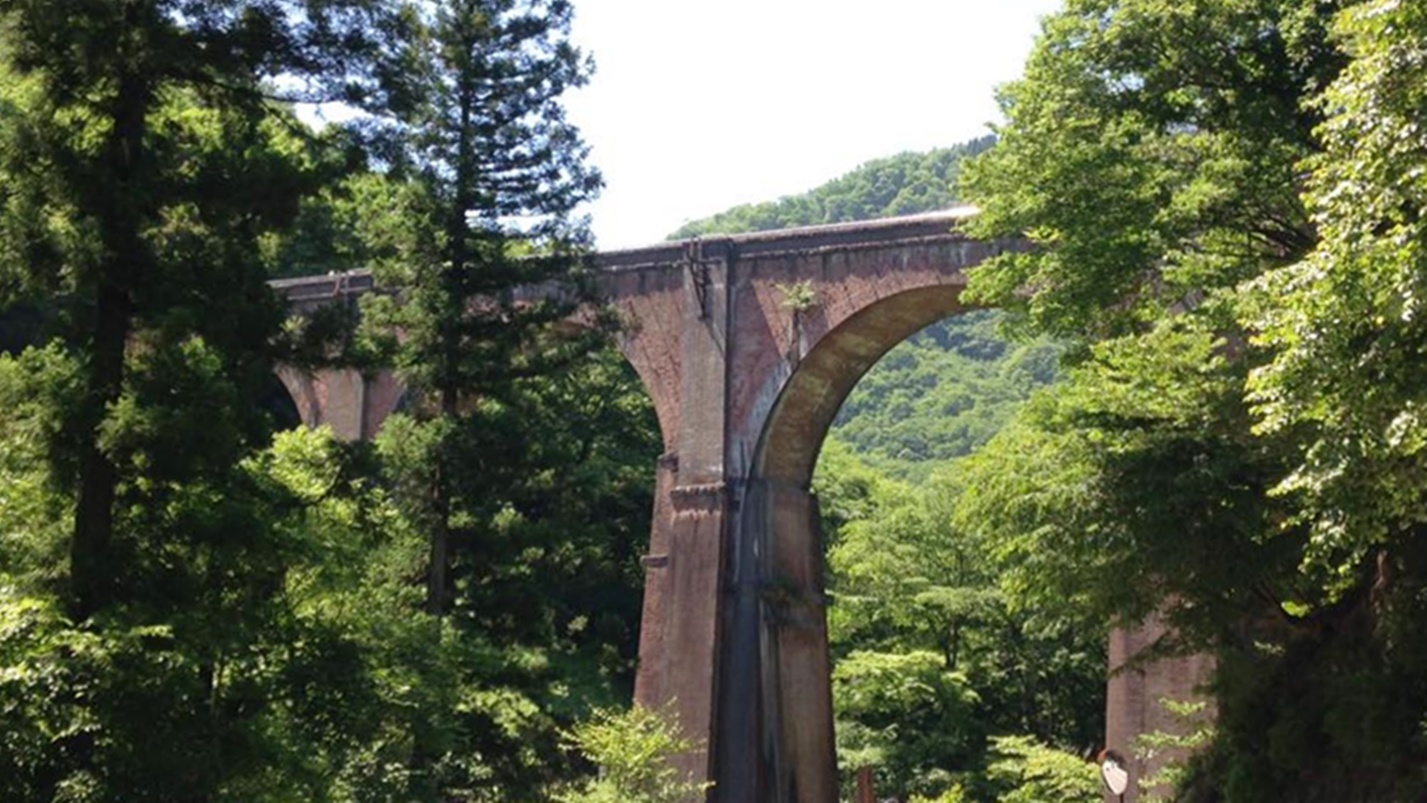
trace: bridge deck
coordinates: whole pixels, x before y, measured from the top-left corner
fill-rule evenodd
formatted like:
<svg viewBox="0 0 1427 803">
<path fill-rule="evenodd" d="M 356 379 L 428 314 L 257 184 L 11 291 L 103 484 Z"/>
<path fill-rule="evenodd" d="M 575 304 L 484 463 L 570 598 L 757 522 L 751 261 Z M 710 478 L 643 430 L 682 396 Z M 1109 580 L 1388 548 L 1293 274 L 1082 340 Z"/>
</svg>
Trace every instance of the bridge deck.
<svg viewBox="0 0 1427 803">
<path fill-rule="evenodd" d="M 710 257 L 720 257 L 732 251 L 744 256 L 803 253 L 832 248 L 850 249 L 880 246 L 892 242 L 961 237 L 953 231 L 957 223 L 974 215 L 975 207 L 959 207 L 927 213 L 868 221 L 851 222 L 669 241 L 635 248 L 597 252 L 594 258 L 599 268 L 612 271 L 635 270 L 682 262 L 693 247 Z M 355 269 L 350 271 L 274 280 L 269 285 L 299 308 L 304 302 L 319 303 L 338 295 L 359 294 L 374 289 L 375 282 L 369 270 Z"/>
</svg>

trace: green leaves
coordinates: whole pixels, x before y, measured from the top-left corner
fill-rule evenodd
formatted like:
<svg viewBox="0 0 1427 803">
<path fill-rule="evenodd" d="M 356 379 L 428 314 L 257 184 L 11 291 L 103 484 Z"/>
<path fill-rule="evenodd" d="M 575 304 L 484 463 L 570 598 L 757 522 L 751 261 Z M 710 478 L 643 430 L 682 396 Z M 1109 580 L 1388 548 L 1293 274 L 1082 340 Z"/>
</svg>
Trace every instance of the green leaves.
<svg viewBox="0 0 1427 803">
<path fill-rule="evenodd" d="M 1313 115 L 1295 103 L 1306 77 L 1332 72 L 1333 55 L 1304 40 L 1293 0 L 1171 3 L 1157 0 L 1078 2 L 1045 21 L 1045 30 L 1021 80 L 1004 88 L 1001 102 L 1008 119 L 996 148 L 968 164 L 963 184 L 968 198 L 983 210 L 967 227 L 979 237 L 1027 235 L 1041 247 L 1030 254 L 1007 254 L 972 273 L 971 297 L 1017 311 L 1039 331 L 1062 335 L 1111 336 L 1137 330 L 1158 315 L 1195 302 L 1200 293 L 1233 286 L 1269 266 L 1285 264 L 1312 247 L 1311 231 L 1294 187 L 1298 160 L 1310 152 Z"/>
<path fill-rule="evenodd" d="M 703 793 L 711 785 L 684 779 L 671 760 L 696 748 L 695 743 L 683 735 L 678 726 L 665 711 L 653 711 L 636 706 L 626 711 L 598 708 L 584 721 L 574 726 L 566 735 L 569 743 L 600 769 L 599 777 L 557 795 L 556 800 L 562 803 L 680 803 Z"/>
<path fill-rule="evenodd" d="M 878 767 L 888 786 L 898 790 L 928 791 L 930 785 L 943 786 L 947 774 L 927 771 L 936 767 L 965 766 L 979 749 L 980 732 L 974 719 L 976 696 L 964 675 L 948 670 L 937 653 L 921 651 L 890 653 L 857 651 L 840 659 L 833 673 L 834 704 L 838 712 L 837 738 L 840 764 L 849 772 L 864 766 Z"/>
<path fill-rule="evenodd" d="M 1314 104 L 1330 115 L 1318 129 L 1324 150 L 1304 163 L 1310 170 L 1307 197 L 1322 239 L 1316 250 L 1302 261 L 1269 274 L 1246 288 L 1250 304 L 1243 315 L 1273 359 L 1254 373 L 1249 388 L 1264 434 L 1304 433 L 1303 462 L 1278 490 L 1303 502 L 1303 520 L 1313 527 L 1311 560 L 1335 572 L 1349 571 L 1372 546 L 1388 543 L 1422 522 L 1419 476 L 1424 465 L 1424 437 L 1418 409 L 1424 401 L 1416 377 L 1426 364 L 1427 338 L 1418 308 L 1427 274 L 1427 231 L 1419 214 L 1427 200 L 1427 159 L 1420 144 L 1420 111 L 1427 98 L 1422 82 L 1408 79 L 1422 62 L 1427 23 L 1413 4 L 1360 3 L 1340 14 L 1335 31 L 1353 60 Z"/>
<path fill-rule="evenodd" d="M 571 308 L 565 295 L 516 303 L 513 289 L 559 278 L 576 290 L 586 233 L 568 215 L 599 183 L 558 103 L 562 90 L 582 82 L 589 65 L 566 41 L 571 7 L 567 2 L 422 4 L 353 2 L 16 2 L 0 2 L 0 313 L 6 322 L 0 380 L 0 796 L 6 799 L 319 801 L 541 798 L 547 783 L 575 772 L 560 766 L 557 726 L 629 685 L 640 575 L 635 555 L 648 530 L 650 475 L 659 441 L 636 381 L 607 355 L 572 368 L 594 340 L 556 332 Z M 396 365 L 411 381 L 411 398 L 377 451 L 304 430 L 275 438 L 261 405 L 276 359 Z M 333 321 L 289 326 L 265 281 L 277 271 L 369 268 L 400 295 L 372 304 L 367 328 L 336 356 Z M 433 522 L 456 532 L 460 580 L 447 622 L 420 613 Z M 271 99 L 362 99 L 370 116 L 350 130 L 315 135 Z"/>
<path fill-rule="evenodd" d="M 1003 803 L 1039 803 L 1043 801 L 1057 801 L 1090 803 L 1103 799 L 1102 783 L 1095 764 L 1075 756 L 1040 745 L 1028 737 L 1010 736 L 995 738 L 992 750 L 996 757 L 988 768 L 988 781 L 1003 792 L 997 799 Z"/>
<path fill-rule="evenodd" d="M 1241 397 L 1245 368 L 1226 357 L 1224 344 L 1213 334 L 1183 320 L 1166 322 L 1147 335 L 1098 343 L 1062 386 L 1035 399 L 1021 420 L 970 461 L 965 479 L 969 492 L 957 511 L 957 522 L 996 546 L 1007 565 L 1011 591 L 1047 606 L 1068 599 L 1088 623 L 1139 618 L 1166 604 L 1187 638 L 1214 641 L 1232 611 L 1255 605 L 1255 585 L 1264 582 L 1291 584 L 1296 557 L 1291 539 L 1274 539 L 1274 523 L 1286 516 L 1280 504 L 1264 494 L 1286 471 L 1285 456 L 1275 444 L 1260 442 L 1249 431 L 1251 421 Z"/>
<path fill-rule="evenodd" d="M 1037 249 L 1003 257 L 973 274 L 971 293 L 983 302 L 1007 305 L 1029 331 L 1076 338 L 1069 377 L 971 462 L 956 523 L 997 545 L 1012 598 L 1060 602 L 1100 620 L 1166 612 L 1183 642 L 1215 650 L 1224 667 L 1216 687 L 1222 729 L 1198 768 L 1209 779 L 1180 791 L 1191 797 L 1211 788 L 1229 800 L 1413 799 L 1421 784 L 1404 751 L 1408 720 L 1420 720 L 1424 697 L 1411 675 L 1421 655 L 1407 611 L 1416 606 L 1423 505 L 1422 357 L 1427 340 L 1420 325 L 1427 165 L 1420 135 L 1426 26 L 1420 3 L 1327 3 L 1292 0 L 1084 0 L 1049 19 L 1024 79 L 1009 86 L 1001 99 L 1008 118 L 998 147 L 969 165 L 964 186 L 983 212 L 968 228 L 982 237 L 1026 232 Z"/>
<path fill-rule="evenodd" d="M 942 466 L 923 486 L 911 487 L 875 474 L 832 439 L 814 480 L 829 528 L 829 632 L 836 663 L 834 682 L 840 762 L 849 775 L 864 765 L 876 768 L 881 791 L 935 795 L 975 786 L 974 800 L 996 799 L 983 790 L 989 740 L 996 733 L 1026 733 L 1069 748 L 1098 740 L 1103 706 L 1103 629 L 1097 625 L 1078 631 L 1064 626 L 1060 600 L 1042 607 L 1003 593 L 993 541 L 982 540 L 980 531 L 960 525 L 955 513 L 967 497 L 958 462 Z"/>
</svg>

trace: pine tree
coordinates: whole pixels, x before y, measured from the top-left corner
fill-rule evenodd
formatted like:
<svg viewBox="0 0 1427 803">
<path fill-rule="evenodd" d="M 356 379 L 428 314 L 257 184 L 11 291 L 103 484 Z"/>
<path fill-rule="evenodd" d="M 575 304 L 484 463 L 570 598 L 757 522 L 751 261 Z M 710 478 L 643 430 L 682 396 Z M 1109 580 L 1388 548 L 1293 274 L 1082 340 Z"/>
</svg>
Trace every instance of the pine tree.
<svg viewBox="0 0 1427 803">
<path fill-rule="evenodd" d="M 379 283 L 394 294 L 373 300 L 367 311 L 368 331 L 385 344 L 412 395 L 409 436 L 426 445 L 403 479 L 432 540 L 427 609 L 439 615 L 450 610 L 453 551 L 475 544 L 477 522 L 490 522 L 501 484 L 515 481 L 522 445 L 507 441 L 499 418 L 512 412 L 519 381 L 546 373 L 589 345 L 584 339 L 562 336 L 557 329 L 580 297 L 581 256 L 590 242 L 583 221 L 572 218 L 575 207 L 598 191 L 599 175 L 583 164 L 587 149 L 564 116 L 560 95 L 585 81 L 590 62 L 567 41 L 572 6 L 561 0 L 452 0 L 413 14 L 414 50 L 406 62 L 417 68 L 415 101 L 393 111 L 389 130 L 400 144 L 389 175 L 396 183 L 401 222 L 375 235 L 387 248 L 375 266 Z"/>
<path fill-rule="evenodd" d="M 560 96 L 586 80 L 591 64 L 568 40 L 572 9 L 564 0 L 450 0 L 407 7 L 406 93 L 379 108 L 368 125 L 384 148 L 380 194 L 388 199 L 384 208 L 370 208 L 360 226 L 378 283 L 386 292 L 363 303 L 363 335 L 402 377 L 409 391 L 403 413 L 387 420 L 377 442 L 387 482 L 429 544 L 424 610 L 433 617 L 431 639 L 464 654 L 458 698 L 478 699 L 416 734 L 409 765 L 425 797 L 460 795 L 476 799 L 527 799 L 541 795 L 540 787 L 562 764 L 552 710 L 562 703 L 551 688 L 590 683 L 559 668 L 558 593 L 547 588 L 557 563 L 581 549 L 573 535 L 545 522 L 552 502 L 550 473 L 570 468 L 549 463 L 564 447 L 533 435 L 528 424 L 541 416 L 551 374 L 589 351 L 593 339 L 568 333 L 571 313 L 588 296 L 582 263 L 590 238 L 574 209 L 599 189 L 599 175 L 584 164 L 587 149 L 565 117 Z"/>
</svg>

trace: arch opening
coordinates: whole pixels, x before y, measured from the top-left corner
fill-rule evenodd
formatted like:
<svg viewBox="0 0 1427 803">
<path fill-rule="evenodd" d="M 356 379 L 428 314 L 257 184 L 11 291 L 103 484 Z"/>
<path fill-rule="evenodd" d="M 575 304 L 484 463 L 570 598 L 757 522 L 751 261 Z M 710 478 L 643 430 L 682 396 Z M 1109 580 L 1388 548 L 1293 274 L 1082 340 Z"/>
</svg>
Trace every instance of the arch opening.
<svg viewBox="0 0 1427 803">
<path fill-rule="evenodd" d="M 753 799 L 813 801 L 839 799 L 833 710 L 821 514 L 810 486 L 819 451 L 839 408 L 858 381 L 885 353 L 931 323 L 961 311 L 960 285 L 934 285 L 902 291 L 866 305 L 827 331 L 795 365 L 768 414 L 757 445 L 736 528 L 739 532 L 730 562 L 734 593 L 725 610 L 718 733 L 715 761 L 723 788 L 714 788 L 719 803 Z M 756 775 L 738 771 L 750 765 L 768 768 Z M 739 703 L 753 698 L 761 702 L 755 707 Z"/>
<path fill-rule="evenodd" d="M 302 426 L 304 422 L 295 398 L 285 382 L 275 372 L 266 375 L 265 381 L 259 391 L 257 405 L 270 419 L 272 433 L 285 432 Z"/>
<path fill-rule="evenodd" d="M 824 335 L 797 365 L 770 412 L 755 452 L 753 477 L 808 490 L 825 437 L 843 403 L 863 376 L 891 349 L 932 324 L 963 311 L 960 285 L 940 285 L 904 291 L 867 306 Z"/>
<path fill-rule="evenodd" d="M 888 635 L 886 620 L 860 630 L 848 627 L 848 598 L 873 600 L 850 605 L 857 616 L 888 602 L 871 596 L 867 579 L 838 578 L 829 589 L 826 571 L 838 558 L 828 554 L 823 529 L 828 523 L 812 490 L 819 457 L 842 408 L 867 374 L 892 350 L 938 322 L 970 312 L 960 301 L 960 286 L 916 288 L 882 299 L 844 320 L 816 342 L 794 368 L 767 417 L 753 461 L 755 486 L 745 518 L 757 556 L 757 570 L 764 584 L 795 591 L 791 600 L 763 601 L 757 615 L 759 648 L 768 658 L 759 686 L 767 727 L 780 735 L 773 746 L 774 783 L 785 790 L 818 781 L 818 773 L 803 770 L 821 753 L 834 754 L 834 745 L 813 743 L 800 735 L 810 711 L 826 720 L 830 731 L 886 712 L 834 707 L 837 690 L 877 681 L 892 672 L 907 673 L 907 681 L 953 694 L 968 690 L 987 711 L 1005 704 L 956 674 L 977 657 L 953 647 Z M 1078 704 L 1074 726 L 1057 726 L 1054 742 L 1039 731 L 1015 730 L 1036 738 L 1038 743 L 1075 753 L 1097 745 L 1104 728 L 1106 682 L 1103 672 L 1103 644 L 1096 662 L 1093 647 L 1072 681 L 1087 681 L 1054 693 L 1055 715 L 1064 716 L 1067 701 Z M 890 577 L 869 583 L 907 594 L 893 603 L 905 612 L 918 607 L 908 599 L 924 595 L 931 610 L 939 597 L 964 600 L 977 590 L 937 573 L 938 555 L 923 554 L 923 562 L 885 560 L 918 577 Z M 927 712 L 936 706 L 929 701 L 921 710 L 903 712 L 900 731 L 910 743 L 930 731 L 955 732 L 950 714 L 939 720 Z M 868 545 L 884 540 L 888 551 L 909 549 L 904 533 L 864 526 L 847 554 L 868 558 Z M 1032 354 L 1029 346 L 997 352 L 1000 367 L 1041 365 L 1033 355 L 1023 364 L 1014 360 Z M 1040 703 L 1047 685 L 1036 675 L 1000 682 L 1007 688 L 1024 686 Z M 999 708 L 991 716 L 969 706 L 961 714 L 969 724 L 982 716 L 1011 721 Z M 879 796 L 915 791 L 883 777 L 893 787 L 876 789 Z M 930 488 L 917 488 L 917 506 L 932 498 Z M 918 627 L 930 631 L 941 612 L 934 612 Z M 840 747 L 868 748 L 838 735 Z M 844 600 L 830 610 L 828 592 Z M 980 725 L 959 726 L 970 734 Z"/>
</svg>

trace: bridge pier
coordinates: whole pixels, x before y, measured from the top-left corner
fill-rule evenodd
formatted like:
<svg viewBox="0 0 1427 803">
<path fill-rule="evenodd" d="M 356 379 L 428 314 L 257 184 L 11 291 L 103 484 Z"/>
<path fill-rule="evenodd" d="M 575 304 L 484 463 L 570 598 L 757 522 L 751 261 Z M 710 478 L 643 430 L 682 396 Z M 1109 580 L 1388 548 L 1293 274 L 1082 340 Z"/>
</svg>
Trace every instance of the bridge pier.
<svg viewBox="0 0 1427 803">
<path fill-rule="evenodd" d="M 676 764 L 686 777 L 699 780 L 711 778 L 709 754 L 714 718 L 719 643 L 718 624 L 723 592 L 724 541 L 729 508 L 728 490 L 720 483 L 679 486 L 661 468 L 661 483 L 669 493 L 655 508 L 662 515 L 654 529 L 651 553 L 645 558 L 646 586 L 640 645 L 640 665 L 636 681 L 636 701 L 650 709 L 672 712 L 684 734 L 700 743 L 694 751 L 678 757 Z"/>
<path fill-rule="evenodd" d="M 770 762 L 774 770 L 774 795 L 764 799 L 802 803 L 823 803 L 838 800 L 838 779 L 835 755 L 830 660 L 826 617 L 825 560 L 817 499 L 806 489 L 769 480 L 755 480 L 750 486 L 750 509 L 744 519 L 750 531 L 744 538 L 763 547 L 764 555 L 760 600 L 764 654 L 763 698 L 772 702 L 766 708 L 764 731 L 772 736 Z"/>
<path fill-rule="evenodd" d="M 1108 653 L 1109 675 L 1106 700 L 1106 746 L 1120 752 L 1128 761 L 1132 785 L 1123 798 L 1124 803 L 1137 803 L 1144 793 L 1137 781 L 1158 776 L 1170 763 L 1182 763 L 1191 752 L 1183 747 L 1162 748 L 1151 755 L 1141 755 L 1134 749 L 1140 736 L 1157 733 L 1185 736 L 1213 720 L 1215 713 L 1210 707 L 1189 717 L 1178 716 L 1165 705 L 1165 701 L 1182 704 L 1205 700 L 1202 690 L 1212 677 L 1214 662 L 1212 655 L 1169 656 L 1146 660 L 1161 639 L 1169 635 L 1170 629 L 1159 617 L 1151 616 L 1145 622 L 1113 628 L 1109 636 Z M 1149 791 L 1160 797 L 1171 795 L 1172 790 L 1161 784 Z M 1106 794 L 1106 803 L 1119 803 L 1118 799 Z"/>
</svg>

